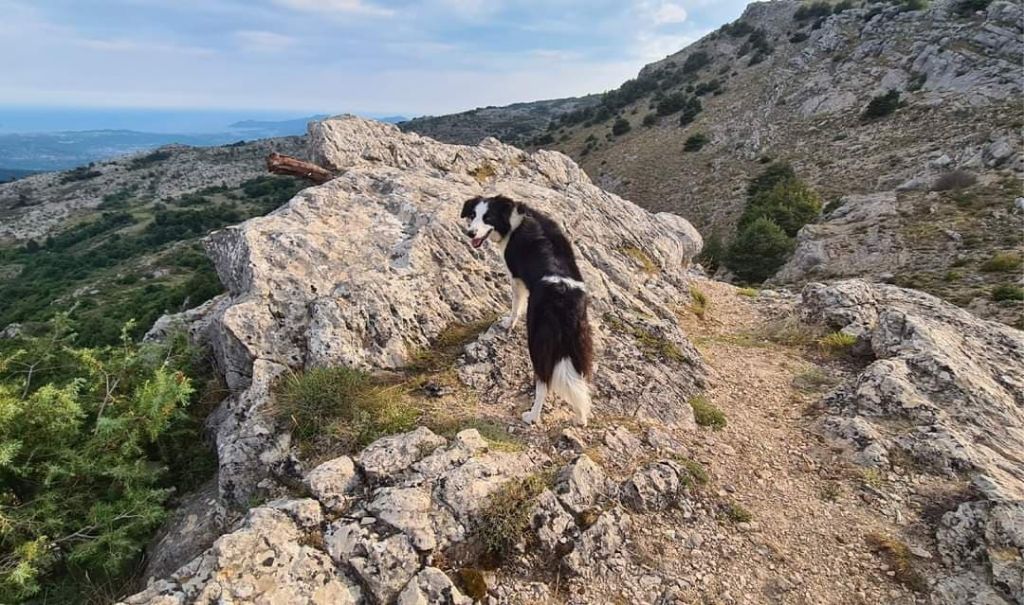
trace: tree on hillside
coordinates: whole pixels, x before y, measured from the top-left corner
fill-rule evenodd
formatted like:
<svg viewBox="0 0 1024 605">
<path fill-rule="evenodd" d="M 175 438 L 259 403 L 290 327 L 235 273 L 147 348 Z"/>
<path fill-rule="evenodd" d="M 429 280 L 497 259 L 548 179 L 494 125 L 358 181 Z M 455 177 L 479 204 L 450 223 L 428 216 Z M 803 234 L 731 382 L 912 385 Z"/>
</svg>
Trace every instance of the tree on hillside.
<svg viewBox="0 0 1024 605">
<path fill-rule="evenodd" d="M 759 218 L 768 218 L 784 230 L 787 235 L 794 238 L 801 227 L 815 219 L 821 211 L 820 196 L 802 181 L 794 177 L 778 181 L 770 189 L 760 190 L 749 199 L 739 223 L 741 229 Z"/>
<path fill-rule="evenodd" d="M 741 230 L 736 238 L 730 245 L 725 256 L 725 265 L 740 279 L 747 282 L 761 282 L 771 276 L 785 263 L 795 246 L 794 241 L 776 224 L 767 218 L 762 217 L 755 220 Z"/>
</svg>

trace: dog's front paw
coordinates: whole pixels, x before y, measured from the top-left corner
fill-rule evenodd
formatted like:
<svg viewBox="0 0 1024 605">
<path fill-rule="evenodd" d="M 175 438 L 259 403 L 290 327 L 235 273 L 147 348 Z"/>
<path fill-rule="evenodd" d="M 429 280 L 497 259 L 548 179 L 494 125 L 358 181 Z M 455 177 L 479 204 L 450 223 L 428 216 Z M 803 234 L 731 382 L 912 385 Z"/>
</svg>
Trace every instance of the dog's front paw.
<svg viewBox="0 0 1024 605">
<path fill-rule="evenodd" d="M 522 414 L 522 419 L 524 423 L 529 424 L 533 424 L 537 422 L 539 418 L 539 414 L 534 414 L 530 411 L 529 411 Z"/>
</svg>

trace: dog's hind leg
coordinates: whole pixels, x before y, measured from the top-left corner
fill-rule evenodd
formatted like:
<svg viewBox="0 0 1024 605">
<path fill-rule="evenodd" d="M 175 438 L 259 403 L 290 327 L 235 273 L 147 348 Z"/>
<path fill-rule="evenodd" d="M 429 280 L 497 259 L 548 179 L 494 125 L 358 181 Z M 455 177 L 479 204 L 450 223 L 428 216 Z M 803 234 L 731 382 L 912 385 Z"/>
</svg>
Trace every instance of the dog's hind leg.
<svg viewBox="0 0 1024 605">
<path fill-rule="evenodd" d="M 533 406 L 530 410 L 522 415 L 522 420 L 528 424 L 539 422 L 543 406 L 547 397 L 548 385 L 539 380 L 536 383 L 535 398 Z"/>
<path fill-rule="evenodd" d="M 502 326 L 511 331 L 515 328 L 526 307 L 529 294 L 528 290 L 524 282 L 520 279 L 513 277 L 510 278 L 511 286 L 511 311 L 509 316 L 502 321 Z"/>
</svg>

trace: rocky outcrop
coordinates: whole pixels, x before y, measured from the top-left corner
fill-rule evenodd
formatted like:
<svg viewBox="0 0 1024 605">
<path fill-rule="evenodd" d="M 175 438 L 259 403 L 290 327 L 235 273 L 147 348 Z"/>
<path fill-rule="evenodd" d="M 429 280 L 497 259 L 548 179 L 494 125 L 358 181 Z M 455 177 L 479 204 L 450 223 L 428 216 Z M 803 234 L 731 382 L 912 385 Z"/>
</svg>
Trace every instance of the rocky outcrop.
<svg viewBox="0 0 1024 605">
<path fill-rule="evenodd" d="M 998 323 L 985 321 L 929 295 L 892 286 L 849 281 L 831 285 L 811 284 L 802 291 L 801 309 L 806 319 L 857 337 L 859 351 L 874 359 L 857 377 L 827 395 L 825 427 L 852 448 L 859 463 L 886 469 L 893 464 L 909 464 L 935 473 L 968 476 L 981 499 L 963 504 L 943 516 L 937 534 L 939 549 L 953 575 L 939 582 L 937 591 L 954 603 L 975 602 L 970 595 L 991 593 L 990 604 L 1024 600 L 1024 530 L 1024 333 Z"/>
<path fill-rule="evenodd" d="M 375 603 L 468 605 L 471 601 L 435 563 L 443 562 L 448 549 L 472 542 L 481 527 L 481 514 L 493 495 L 507 483 L 540 472 L 550 459 L 536 450 L 493 452 L 476 430 L 465 430 L 449 441 L 421 427 L 415 431 L 388 437 L 371 444 L 356 458 L 343 457 L 323 463 L 305 476 L 307 485 L 314 486 L 315 498 L 282 498 L 253 509 L 230 531 L 216 540 L 210 548 L 166 577 L 152 581 L 147 589 L 122 601 L 126 605 L 162 605 L 211 602 L 356 604 Z M 554 557 L 563 557 L 566 573 L 577 576 L 598 573 L 606 560 L 623 548 L 630 517 L 614 504 L 614 490 L 598 466 L 584 456 L 560 470 L 554 491 L 545 490 L 537 500 L 529 528 Z M 579 526 L 570 512 L 583 509 L 591 515 L 587 526 Z M 385 471 L 381 473 L 382 454 L 399 453 Z M 599 504 L 612 503 L 607 513 L 595 506 Z"/>
<path fill-rule="evenodd" d="M 822 222 L 809 224 L 803 227 L 797 235 L 797 244 L 793 256 L 768 282 L 772 284 L 800 283 L 815 279 L 842 277 L 877 277 L 891 276 L 906 263 L 906 244 L 900 236 L 900 215 L 897 208 L 897 197 L 895 191 L 874 194 L 845 196 L 841 199 L 838 207 L 827 215 Z"/>
<path fill-rule="evenodd" d="M 684 271 L 701 246 L 701 237 L 686 221 L 675 215 L 649 213 L 594 186 L 571 159 L 545 150 L 531 155 L 492 139 L 473 147 L 445 145 L 388 125 L 346 116 L 310 125 L 311 157 L 341 176 L 323 185 L 309 188 L 274 213 L 212 234 L 206 247 L 229 293 L 192 319 L 193 332 L 209 342 L 233 394 L 211 418 L 220 462 L 220 492 L 227 501 L 244 502 L 268 475 L 297 475 L 286 431 L 278 431 L 266 414 L 272 382 L 287 369 L 342 365 L 364 368 L 398 368 L 451 324 L 476 321 L 506 312 L 509 295 L 504 266 L 492 250 L 475 251 L 466 243 L 458 217 L 462 202 L 472 196 L 499 192 L 526 202 L 560 220 L 575 246 L 590 296 L 600 370 L 595 375 L 595 413 L 653 418 L 666 423 L 692 425 L 692 412 L 685 401 L 704 381 L 705 367 L 675 321 L 674 306 L 688 297 Z M 457 365 L 458 376 L 488 404 L 510 409 L 517 404 L 508 396 L 532 385 L 523 335 L 494 326 L 469 345 Z M 404 466 L 406 452 L 390 452 L 369 475 L 388 475 L 388 465 Z M 637 256 L 651 261 L 642 268 Z"/>
</svg>

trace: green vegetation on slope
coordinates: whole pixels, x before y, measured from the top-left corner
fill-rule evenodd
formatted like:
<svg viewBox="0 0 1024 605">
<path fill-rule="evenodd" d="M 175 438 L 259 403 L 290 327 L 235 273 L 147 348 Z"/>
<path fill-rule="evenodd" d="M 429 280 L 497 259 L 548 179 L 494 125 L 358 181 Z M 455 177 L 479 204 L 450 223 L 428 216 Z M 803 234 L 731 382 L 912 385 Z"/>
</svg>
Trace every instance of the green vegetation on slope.
<svg viewBox="0 0 1024 605">
<path fill-rule="evenodd" d="M 741 279 L 748 282 L 761 282 L 776 272 L 787 260 L 795 248 L 795 236 L 802 226 L 814 220 L 820 214 L 822 206 L 817 193 L 799 179 L 788 164 L 779 162 L 768 165 L 761 174 L 751 180 L 747 190 L 747 203 L 739 221 L 737 237 L 729 244 L 720 260 Z M 716 250 L 712 260 L 718 261 L 721 253 Z"/>
<path fill-rule="evenodd" d="M 200 399 L 190 377 L 206 372 L 181 337 L 166 345 L 135 345 L 130 337 L 131 323 L 124 328 L 120 345 L 96 348 L 79 347 L 65 315 L 56 316 L 44 336 L 0 341 L 0 590 L 5 602 L 34 602 L 71 603 L 110 602 L 131 577 L 153 532 L 166 517 L 168 500 L 174 492 L 191 490 L 212 475 L 215 459 L 202 442 L 200 416 L 186 411 Z"/>
<path fill-rule="evenodd" d="M 10 323 L 44 322 L 65 310 L 81 333 L 79 345 L 99 346 L 117 343 L 122 325 L 135 319 L 132 337 L 139 337 L 161 314 L 193 307 L 223 291 L 211 264 L 202 251 L 197 240 L 209 232 L 272 211 L 293 196 L 302 186 L 290 177 L 267 177 L 249 180 L 234 190 L 216 186 L 167 202 L 155 202 L 134 191 L 126 190 L 105 197 L 98 218 L 78 224 L 41 242 L 31 240 L 19 248 L 0 249 L 0 328 Z"/>
</svg>

